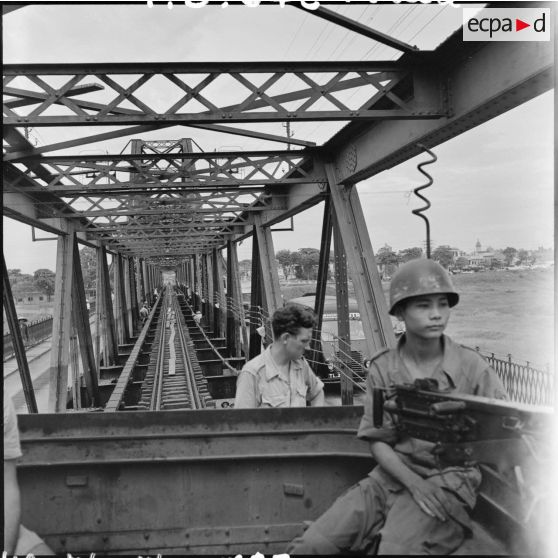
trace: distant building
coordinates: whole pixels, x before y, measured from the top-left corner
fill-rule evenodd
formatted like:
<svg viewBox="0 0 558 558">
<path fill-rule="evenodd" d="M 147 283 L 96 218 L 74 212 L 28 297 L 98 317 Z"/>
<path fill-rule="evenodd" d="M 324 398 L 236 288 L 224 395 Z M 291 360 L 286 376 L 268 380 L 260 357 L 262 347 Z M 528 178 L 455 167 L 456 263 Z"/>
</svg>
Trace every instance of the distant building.
<svg viewBox="0 0 558 558">
<path fill-rule="evenodd" d="M 473 254 L 466 255 L 471 266 L 484 268 L 488 268 L 503 264 L 505 262 L 505 258 L 501 251 L 483 250 L 480 240 L 477 240 Z"/>
<path fill-rule="evenodd" d="M 19 285 L 15 284 L 12 290 L 14 302 L 17 304 L 36 304 L 42 302 L 48 302 L 50 297 L 46 294 L 37 290 L 34 286 Z"/>
</svg>

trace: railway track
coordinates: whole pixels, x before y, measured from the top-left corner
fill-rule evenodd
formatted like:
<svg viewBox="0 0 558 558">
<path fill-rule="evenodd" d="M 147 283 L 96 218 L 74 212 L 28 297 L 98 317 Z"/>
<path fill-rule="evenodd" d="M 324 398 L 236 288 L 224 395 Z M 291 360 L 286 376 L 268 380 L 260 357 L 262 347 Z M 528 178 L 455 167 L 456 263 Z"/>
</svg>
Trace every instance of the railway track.
<svg viewBox="0 0 558 558">
<path fill-rule="evenodd" d="M 216 406 L 208 392 L 207 382 L 195 355 L 194 345 L 190 338 L 184 316 L 175 292 L 168 288 L 163 298 L 160 318 L 158 322 L 148 370 L 142 386 L 142 392 L 137 408 L 151 411 L 168 410 L 201 409 Z"/>
</svg>

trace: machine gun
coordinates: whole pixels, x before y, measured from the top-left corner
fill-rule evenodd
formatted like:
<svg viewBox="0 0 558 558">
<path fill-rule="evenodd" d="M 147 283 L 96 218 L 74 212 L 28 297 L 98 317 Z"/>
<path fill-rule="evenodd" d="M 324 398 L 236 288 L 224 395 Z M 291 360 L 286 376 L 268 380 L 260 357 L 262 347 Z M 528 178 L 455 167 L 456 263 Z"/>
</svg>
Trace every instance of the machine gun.
<svg viewBox="0 0 558 558">
<path fill-rule="evenodd" d="M 439 391 L 436 379 L 421 379 L 412 384 L 394 385 L 394 398 L 384 400 L 385 390 L 374 390 L 374 421 L 376 426 L 381 426 L 381 418 L 384 410 L 396 417 L 397 428 L 406 435 L 435 443 L 432 453 L 446 465 L 456 465 L 467 466 L 482 463 L 494 466 L 500 473 L 506 473 L 532 459 L 541 464 L 544 458 L 545 436 L 550 436 L 554 414 L 551 408 L 534 406 L 476 396 Z"/>
</svg>

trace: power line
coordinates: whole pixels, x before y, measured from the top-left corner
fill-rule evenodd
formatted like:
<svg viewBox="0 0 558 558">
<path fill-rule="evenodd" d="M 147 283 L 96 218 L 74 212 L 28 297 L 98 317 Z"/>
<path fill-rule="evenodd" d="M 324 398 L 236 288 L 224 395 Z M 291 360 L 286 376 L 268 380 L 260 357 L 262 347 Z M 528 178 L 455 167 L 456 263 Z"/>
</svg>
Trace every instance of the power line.
<svg viewBox="0 0 558 558">
<path fill-rule="evenodd" d="M 415 35 L 409 39 L 409 41 L 413 40 L 419 33 L 435 19 L 445 11 L 448 6 L 449 5 L 445 5 L 442 10 L 438 11 L 434 16 L 423 25 Z"/>
<path fill-rule="evenodd" d="M 283 56 L 284 56 L 285 59 L 287 55 L 304 24 L 310 13 L 306 13 L 304 18 L 302 19 L 300 24 L 297 30 L 291 40 L 288 47 Z"/>
</svg>

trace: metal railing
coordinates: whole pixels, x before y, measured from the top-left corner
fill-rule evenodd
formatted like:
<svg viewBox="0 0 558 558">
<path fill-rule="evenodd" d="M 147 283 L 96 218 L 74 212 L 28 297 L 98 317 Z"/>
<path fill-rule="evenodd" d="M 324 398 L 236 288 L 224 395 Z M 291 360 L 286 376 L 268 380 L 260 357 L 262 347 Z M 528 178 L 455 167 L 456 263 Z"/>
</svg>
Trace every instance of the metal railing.
<svg viewBox="0 0 558 558">
<path fill-rule="evenodd" d="M 27 325 L 27 336 L 22 331 L 24 346 L 27 348 L 35 345 L 52 336 L 53 318 L 51 316 L 44 319 L 31 322 Z M 3 360 L 5 361 L 10 358 L 15 354 L 11 333 L 4 334 L 3 345 Z"/>
<path fill-rule="evenodd" d="M 480 351 L 479 347 L 475 349 L 479 352 L 496 372 L 502 381 L 506 389 L 511 400 L 523 403 L 538 405 L 546 405 L 551 406 L 555 404 L 554 395 L 554 378 L 548 367 L 544 370 L 538 368 L 534 368 L 527 360 L 525 364 L 521 364 L 512 361 L 512 355 L 508 354 L 506 359 L 497 358 L 494 353 L 487 354 Z"/>
</svg>

